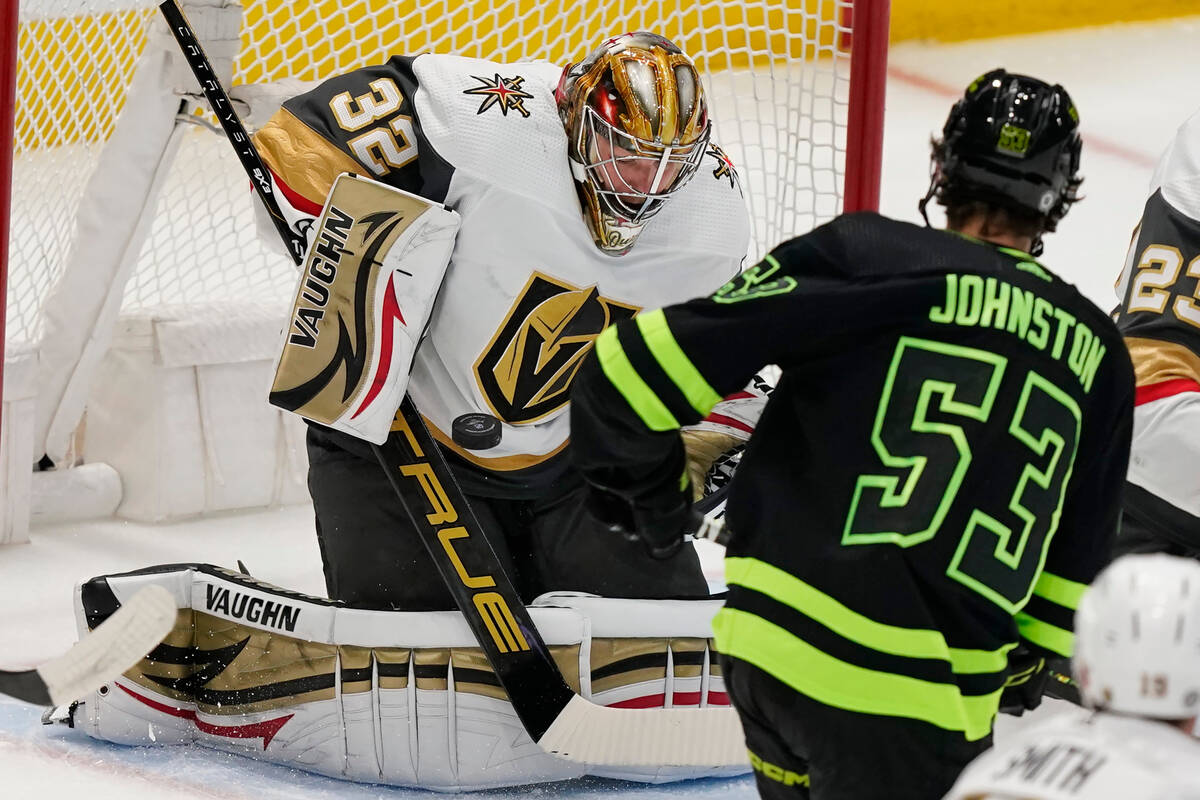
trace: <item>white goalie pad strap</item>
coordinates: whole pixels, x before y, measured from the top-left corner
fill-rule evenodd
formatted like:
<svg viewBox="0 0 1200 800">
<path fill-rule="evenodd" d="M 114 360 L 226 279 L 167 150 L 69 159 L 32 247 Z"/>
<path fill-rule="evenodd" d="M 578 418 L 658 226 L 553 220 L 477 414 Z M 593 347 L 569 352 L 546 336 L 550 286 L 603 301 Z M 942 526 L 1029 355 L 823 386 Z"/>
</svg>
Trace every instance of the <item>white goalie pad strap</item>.
<svg viewBox="0 0 1200 800">
<path fill-rule="evenodd" d="M 535 599 L 531 607 L 531 613 L 551 608 L 572 609 L 587 620 L 591 636 L 615 638 L 658 638 L 681 637 L 708 638 L 712 637 L 712 620 L 723 605 L 723 600 L 651 600 L 597 597 L 593 595 L 570 592 L 550 592 Z"/>
<path fill-rule="evenodd" d="M 290 324 L 285 331 L 270 402 L 306 418 L 376 444 L 385 442 L 395 414 L 405 393 L 412 362 L 446 270 L 461 217 L 438 204 L 365 178 L 344 174 L 337 178 L 315 227 L 298 284 Z"/>
<path fill-rule="evenodd" d="M 346 608 L 330 601 L 290 591 L 210 565 L 179 565 L 105 577 L 105 582 L 116 599 L 122 603 L 148 584 L 158 584 L 170 590 L 178 609 L 198 611 L 251 628 L 281 633 L 307 642 L 368 648 L 404 646 L 426 648 L 473 647 L 478 645 L 466 619 L 457 611 L 410 612 L 400 611 L 383 612 Z M 531 608 L 531 617 L 547 644 L 566 645 L 582 643 L 586 633 L 582 617 L 566 606 Z M 87 630 L 81 590 L 76 591 L 77 622 L 81 634 Z"/>
<path fill-rule="evenodd" d="M 459 612 L 397 612 L 353 610 L 206 565 L 172 565 L 92 581 L 75 595 L 80 624 L 108 603 L 125 600 L 150 582 L 167 587 L 180 611 L 174 628 L 162 645 L 137 666 L 85 699 L 74 721 L 93 737 L 130 745 L 193 743 L 350 780 L 450 791 L 477 789 L 561 780 L 588 774 L 655 782 L 744 773 L 748 767 L 618 767 L 601 764 L 580 765 L 551 755 L 529 738 Z M 717 602 L 611 600 L 558 593 L 541 598 L 529 612 L 568 681 L 594 703 L 659 715 L 667 708 L 726 707 L 728 702 L 708 644 Z"/>
</svg>

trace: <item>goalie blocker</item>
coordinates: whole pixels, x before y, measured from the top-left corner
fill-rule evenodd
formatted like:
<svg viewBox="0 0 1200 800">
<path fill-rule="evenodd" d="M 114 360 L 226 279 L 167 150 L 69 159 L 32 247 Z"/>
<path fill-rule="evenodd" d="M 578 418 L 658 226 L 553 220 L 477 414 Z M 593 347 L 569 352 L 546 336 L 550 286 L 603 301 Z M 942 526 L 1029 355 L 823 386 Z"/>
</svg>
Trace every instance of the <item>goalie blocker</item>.
<svg viewBox="0 0 1200 800">
<path fill-rule="evenodd" d="M 284 335 L 269 402 L 316 422 L 376 444 L 383 444 L 406 390 L 411 363 L 443 279 L 460 221 L 459 215 L 435 202 L 346 172 L 335 181 L 322 212 L 311 231 L 289 323 Z"/>
<path fill-rule="evenodd" d="M 179 608 L 173 629 L 159 647 L 122 676 L 82 699 L 71 721 L 93 737 L 128 745 L 196 744 L 350 780 L 449 791 L 478 789 L 561 780 L 587 774 L 653 783 L 746 773 L 749 766 L 643 767 L 580 764 L 549 755 L 529 738 L 460 612 L 398 612 L 357 610 L 272 586 L 208 565 L 169 565 L 89 580 L 76 594 L 78 616 L 94 624 L 145 585 L 167 587 Z M 646 713 L 648 723 L 667 709 L 728 706 L 724 685 L 710 642 L 711 620 L 721 601 L 659 601 L 612 599 L 573 595 L 543 595 L 529 611 L 571 688 L 593 703 Z"/>
</svg>

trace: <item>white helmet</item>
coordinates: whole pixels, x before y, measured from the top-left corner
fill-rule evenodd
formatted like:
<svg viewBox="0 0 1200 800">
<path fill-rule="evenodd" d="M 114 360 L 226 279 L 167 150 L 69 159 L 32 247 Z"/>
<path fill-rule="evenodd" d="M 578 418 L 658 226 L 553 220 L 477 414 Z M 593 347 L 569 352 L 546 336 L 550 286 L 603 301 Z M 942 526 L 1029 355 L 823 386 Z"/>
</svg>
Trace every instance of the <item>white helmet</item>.
<svg viewBox="0 0 1200 800">
<path fill-rule="evenodd" d="M 1161 719 L 1184 719 L 1200 715 L 1200 564 L 1191 559 L 1158 554 L 1125 556 L 1111 563 L 1085 592 L 1076 613 L 1075 671 L 1084 700 L 1094 708 Z"/>
</svg>

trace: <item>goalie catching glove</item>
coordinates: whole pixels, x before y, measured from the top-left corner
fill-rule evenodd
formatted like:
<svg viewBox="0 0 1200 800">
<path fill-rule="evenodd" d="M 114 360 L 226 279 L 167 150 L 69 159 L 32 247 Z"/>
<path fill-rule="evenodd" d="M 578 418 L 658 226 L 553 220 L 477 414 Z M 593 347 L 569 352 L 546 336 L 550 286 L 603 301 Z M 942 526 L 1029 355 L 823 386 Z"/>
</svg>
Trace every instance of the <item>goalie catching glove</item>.
<svg viewBox="0 0 1200 800">
<path fill-rule="evenodd" d="M 336 180 L 310 239 L 270 396 L 271 403 L 318 423 L 380 445 L 386 440 L 393 417 L 407 389 L 409 370 L 447 266 L 460 221 L 458 214 L 426 199 L 365 178 L 343 173 Z"/>
</svg>

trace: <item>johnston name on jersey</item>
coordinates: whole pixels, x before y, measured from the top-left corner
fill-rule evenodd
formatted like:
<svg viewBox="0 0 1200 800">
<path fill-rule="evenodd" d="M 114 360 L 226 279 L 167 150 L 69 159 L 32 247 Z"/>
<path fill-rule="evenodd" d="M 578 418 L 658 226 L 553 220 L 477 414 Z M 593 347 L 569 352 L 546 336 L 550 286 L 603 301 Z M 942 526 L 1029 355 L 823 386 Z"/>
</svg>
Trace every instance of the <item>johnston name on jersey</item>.
<svg viewBox="0 0 1200 800">
<path fill-rule="evenodd" d="M 1194 800 L 1200 800 L 1200 742 L 1178 730 L 1158 721 L 1073 709 L 1018 732 L 975 760 L 963 773 L 945 800 Z"/>
<path fill-rule="evenodd" d="M 1200 262 L 1200 116 L 1198 112 L 1182 126 L 1160 162 L 1118 287 L 1122 300 L 1117 320 L 1133 360 L 1137 381 L 1134 437 L 1125 499 L 1126 511 L 1122 534 L 1122 550 L 1165 550 L 1180 555 L 1200 555 L 1200 390 Z"/>
<path fill-rule="evenodd" d="M 1111 318 L 1026 254 L 866 213 L 846 215 L 786 243 L 710 297 L 649 313 L 604 332 L 576 381 L 572 413 L 575 456 L 586 476 L 657 474 L 672 461 L 672 437 L 647 434 L 692 423 L 766 362 L 783 370 L 732 481 L 728 502 L 727 603 L 713 624 L 720 652 L 753 664 L 824 705 L 860 712 L 913 718 L 979 740 L 990 734 L 1011 651 L 1019 642 L 1066 657 L 1073 652 L 1073 611 L 1084 587 L 1106 561 L 1117 526 L 1132 417 L 1133 370 Z"/>
<path fill-rule="evenodd" d="M 748 245 L 749 223 L 741 187 L 724 154 L 712 144 L 699 171 L 646 226 L 630 253 L 614 258 L 596 248 L 584 219 L 567 158 L 567 138 L 553 96 L 562 68 L 546 63 L 503 64 L 441 55 L 405 56 L 339 76 L 291 100 L 254 137 L 281 193 L 295 211 L 316 216 L 337 174 L 351 171 L 446 204 L 461 215 L 462 223 L 427 335 L 416 356 L 408 390 L 441 443 L 491 476 L 485 483 L 460 474 L 469 490 L 513 496 L 536 492 L 565 468 L 563 451 L 568 441 L 568 387 L 581 361 L 604 326 L 652 308 L 716 289 L 738 271 Z M 503 422 L 502 443 L 484 452 L 467 451 L 450 441 L 451 422 L 464 413 L 491 413 Z M 367 449 L 345 436 L 348 449 Z"/>
</svg>

